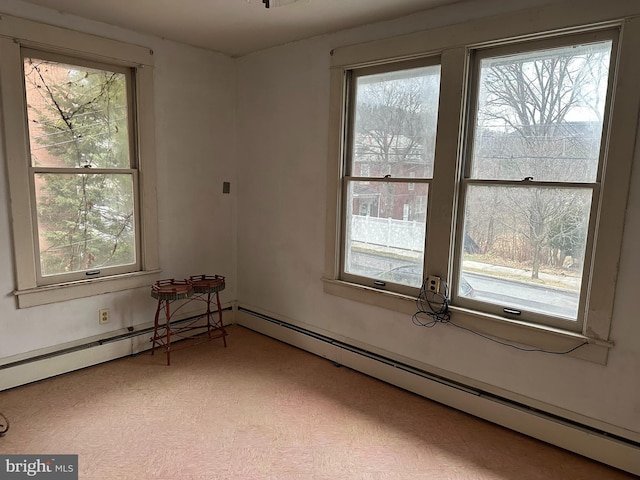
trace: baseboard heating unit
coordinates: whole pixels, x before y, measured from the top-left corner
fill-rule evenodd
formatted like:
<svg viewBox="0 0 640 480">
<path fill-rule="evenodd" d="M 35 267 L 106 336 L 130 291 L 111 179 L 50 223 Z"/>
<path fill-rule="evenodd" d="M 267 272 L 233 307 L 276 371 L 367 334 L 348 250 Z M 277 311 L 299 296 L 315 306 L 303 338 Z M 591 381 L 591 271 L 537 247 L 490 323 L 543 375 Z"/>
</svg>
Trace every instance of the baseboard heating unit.
<svg viewBox="0 0 640 480">
<path fill-rule="evenodd" d="M 145 351 L 151 348 L 150 337 L 153 332 L 153 322 L 128 329 L 124 329 L 101 336 L 82 340 L 50 349 L 44 349 L 16 357 L 7 359 L 0 366 L 0 391 L 26 384 L 94 365 Z M 192 312 L 181 316 L 176 316 L 176 320 L 170 323 L 178 326 L 202 317 L 201 313 L 196 314 Z M 226 306 L 222 308 L 224 325 L 229 325 L 227 315 L 232 313 L 232 306 Z M 202 319 L 203 324 L 202 331 L 206 332 L 206 320 Z"/>
<path fill-rule="evenodd" d="M 518 432 L 634 474 L 640 476 L 640 442 L 610 431 L 553 413 L 554 407 L 541 408 L 537 402 L 535 407 L 451 379 L 370 351 L 343 340 L 338 340 L 294 324 L 291 320 L 286 321 L 240 306 L 236 314 L 236 321 L 242 326 L 279 340 L 347 367 L 438 402 Z"/>
</svg>

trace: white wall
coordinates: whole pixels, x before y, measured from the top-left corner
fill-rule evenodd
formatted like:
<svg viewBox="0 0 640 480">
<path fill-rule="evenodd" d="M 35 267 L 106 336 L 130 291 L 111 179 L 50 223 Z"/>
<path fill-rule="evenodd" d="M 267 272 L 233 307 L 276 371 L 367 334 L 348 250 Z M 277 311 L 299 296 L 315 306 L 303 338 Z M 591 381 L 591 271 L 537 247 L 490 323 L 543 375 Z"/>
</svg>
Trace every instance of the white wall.
<svg viewBox="0 0 640 480">
<path fill-rule="evenodd" d="M 198 274 L 221 274 L 228 277 L 227 288 L 221 295 L 223 303 L 236 298 L 235 230 L 234 226 L 236 189 L 235 180 L 235 65 L 232 59 L 223 55 L 139 34 L 66 15 L 17 1 L 0 0 L 0 12 L 149 47 L 155 51 L 155 115 L 158 188 L 160 260 L 163 271 L 158 278 L 178 278 Z M 26 309 L 17 309 L 12 292 L 15 287 L 14 281 L 5 159 L 0 154 L 0 201 L 4 207 L 0 209 L 0 362 L 11 356 L 66 343 L 152 321 L 156 304 L 149 294 L 149 287 Z M 110 308 L 111 320 L 108 325 L 98 325 L 99 308 Z M 232 181 L 231 195 L 222 195 L 222 181 Z"/>
<path fill-rule="evenodd" d="M 220 273 L 229 277 L 222 301 L 234 300 L 354 342 L 442 369 L 533 400 L 551 404 L 640 435 L 640 403 L 637 372 L 640 361 L 640 325 L 635 304 L 640 266 L 640 151 L 635 159 L 611 338 L 617 343 L 605 367 L 568 357 L 518 352 L 442 325 L 430 330 L 414 327 L 409 317 L 325 294 L 321 280 L 324 265 L 326 174 L 329 102 L 329 53 L 332 48 L 396 35 L 537 4 L 544 4 L 549 0 L 481 1 L 444 8 L 386 23 L 320 37 L 252 54 L 239 60 L 61 14 L 14 0 L 0 0 L 1 12 L 148 46 L 156 52 L 155 95 L 161 262 L 164 277 L 179 277 L 199 273 Z M 151 321 L 155 306 L 146 288 L 19 310 L 11 293 L 14 285 L 5 159 L 0 174 L 0 256 L 0 362 L 8 357 Z M 106 326 L 97 325 L 98 308 L 111 308 L 112 322 Z M 224 180 L 233 182 L 230 196 L 221 193 Z"/>
<path fill-rule="evenodd" d="M 453 18 L 473 18 L 550 2 L 521 0 L 510 2 L 490 1 L 456 5 L 386 23 L 315 38 L 248 55 L 238 60 L 238 151 L 240 190 L 238 194 L 238 253 L 239 301 L 241 305 L 265 311 L 298 324 L 386 352 L 392 357 L 400 356 L 480 382 L 532 403 L 541 402 L 570 411 L 629 433 L 629 438 L 640 438 L 640 398 L 638 383 L 638 366 L 640 362 L 640 324 L 635 303 L 640 263 L 640 154 L 636 154 L 615 306 L 612 337 L 616 344 L 605 367 L 566 356 L 519 352 L 445 325 L 427 329 L 414 326 L 408 316 L 324 294 L 321 278 L 324 269 L 326 174 L 329 100 L 329 53 L 332 48 L 377 39 L 451 23 Z"/>
</svg>

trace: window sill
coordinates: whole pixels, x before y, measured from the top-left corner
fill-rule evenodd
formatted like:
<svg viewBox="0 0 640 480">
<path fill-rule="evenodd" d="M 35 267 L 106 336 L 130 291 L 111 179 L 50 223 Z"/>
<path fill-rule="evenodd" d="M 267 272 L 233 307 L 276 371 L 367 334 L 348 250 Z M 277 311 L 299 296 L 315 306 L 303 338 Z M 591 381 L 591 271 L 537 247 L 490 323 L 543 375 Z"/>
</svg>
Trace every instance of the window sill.
<svg viewBox="0 0 640 480">
<path fill-rule="evenodd" d="M 451 306 L 452 320 L 457 325 L 466 329 L 527 348 L 541 349 L 547 352 L 566 352 L 582 344 L 586 344 L 565 355 L 602 365 L 606 364 L 609 349 L 613 347 L 613 343 L 593 338 L 574 332 L 509 319 L 480 312 Z M 325 293 L 410 315 L 414 314 L 417 310 L 416 299 L 410 296 L 381 290 L 338 280 L 323 278 Z M 537 352 L 538 356 L 546 353 Z"/>
<path fill-rule="evenodd" d="M 161 271 L 160 269 L 151 270 L 120 275 L 44 286 L 14 291 L 17 301 L 18 308 L 23 308 L 65 301 L 102 294 L 143 287 L 151 285 L 153 277 Z"/>
</svg>

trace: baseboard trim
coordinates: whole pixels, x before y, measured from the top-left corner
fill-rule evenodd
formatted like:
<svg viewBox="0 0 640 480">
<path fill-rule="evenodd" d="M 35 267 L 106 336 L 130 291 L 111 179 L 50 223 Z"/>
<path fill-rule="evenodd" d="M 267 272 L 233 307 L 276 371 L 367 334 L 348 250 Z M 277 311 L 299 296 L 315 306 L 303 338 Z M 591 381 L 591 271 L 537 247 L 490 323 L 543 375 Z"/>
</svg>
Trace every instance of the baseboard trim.
<svg viewBox="0 0 640 480">
<path fill-rule="evenodd" d="M 134 330 L 120 330 L 104 336 L 94 337 L 69 344 L 53 349 L 49 348 L 31 352 L 27 355 L 22 355 L 6 359 L 0 367 L 0 391 L 20 386 L 127 356 L 139 353 L 151 348 L 149 338 L 153 330 L 153 322 L 136 326 Z M 191 322 L 202 316 L 192 312 L 184 315 L 171 322 L 174 325 Z M 232 321 L 234 312 L 231 305 L 223 308 L 223 323 L 228 326 Z M 198 330 L 193 330 L 193 335 L 199 334 Z M 203 325 L 202 333 L 207 331 Z"/>
<path fill-rule="evenodd" d="M 240 306 L 237 313 L 237 322 L 242 326 L 292 345 L 355 370 L 425 397 L 510 429 L 636 475 L 640 475 L 640 444 L 632 440 L 541 410 L 538 405 L 534 408 L 488 392 L 379 355 L 363 349 L 259 312 Z"/>
</svg>

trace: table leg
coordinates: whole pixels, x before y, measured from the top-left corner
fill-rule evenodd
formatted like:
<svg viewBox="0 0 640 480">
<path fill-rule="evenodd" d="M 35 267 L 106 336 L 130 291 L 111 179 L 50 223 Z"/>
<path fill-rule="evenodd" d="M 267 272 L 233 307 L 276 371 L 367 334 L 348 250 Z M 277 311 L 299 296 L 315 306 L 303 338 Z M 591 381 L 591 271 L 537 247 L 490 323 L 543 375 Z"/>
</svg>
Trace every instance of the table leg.
<svg viewBox="0 0 640 480">
<path fill-rule="evenodd" d="M 166 330 L 166 345 L 167 361 L 167 365 L 170 365 L 171 341 L 171 337 L 170 320 L 171 316 L 170 309 L 170 305 L 171 301 L 167 300 L 165 302 Z"/>
<path fill-rule="evenodd" d="M 154 331 L 152 341 L 152 348 L 151 355 L 154 355 L 155 348 L 157 340 L 158 331 L 159 323 L 159 314 L 162 307 L 162 300 L 159 299 L 155 315 L 154 324 Z"/>
<path fill-rule="evenodd" d="M 216 292 L 216 300 L 218 313 L 219 323 L 218 325 L 221 331 L 224 345 L 224 347 L 227 347 L 226 336 L 226 332 L 224 328 L 222 316 L 222 312 L 221 305 L 219 297 L 219 292 Z"/>
</svg>

